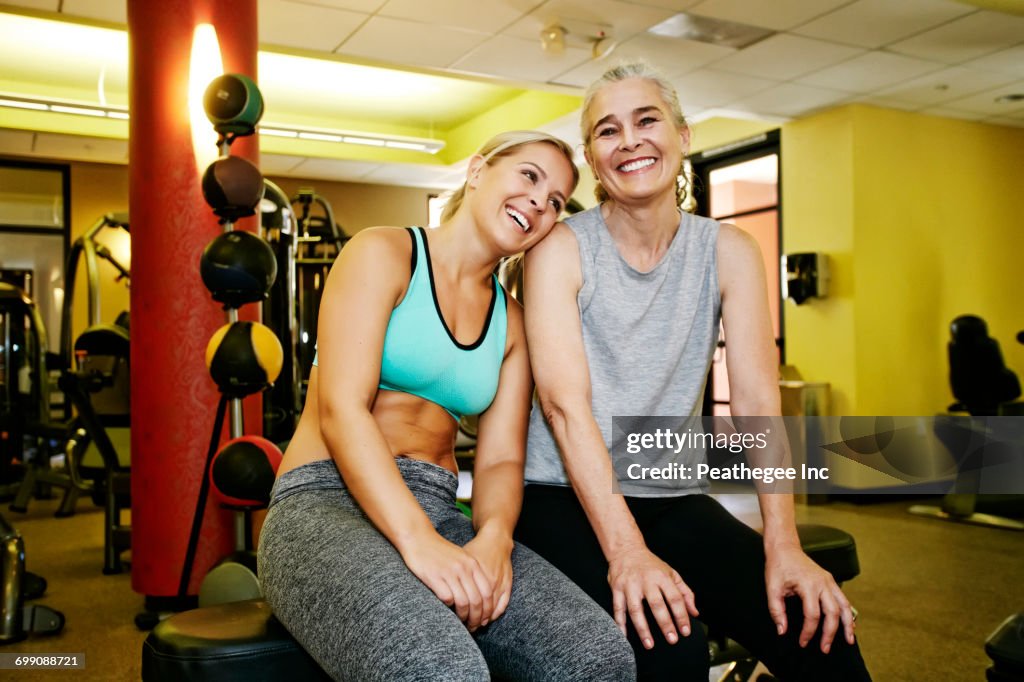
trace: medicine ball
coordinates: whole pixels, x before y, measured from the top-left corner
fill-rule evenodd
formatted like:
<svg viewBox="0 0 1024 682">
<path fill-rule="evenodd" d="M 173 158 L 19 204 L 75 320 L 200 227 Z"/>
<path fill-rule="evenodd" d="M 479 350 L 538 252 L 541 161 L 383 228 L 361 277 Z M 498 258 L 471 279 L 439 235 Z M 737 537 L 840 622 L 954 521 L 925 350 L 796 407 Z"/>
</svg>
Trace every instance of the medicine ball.
<svg viewBox="0 0 1024 682">
<path fill-rule="evenodd" d="M 246 159 L 235 156 L 226 156 L 218 159 L 209 165 L 203 174 L 202 183 L 202 191 L 204 198 L 217 216 L 231 221 L 254 214 L 263 197 L 264 188 L 263 177 L 258 168 Z"/>
<path fill-rule="evenodd" d="M 200 272 L 203 282 L 211 293 L 214 300 L 224 304 L 229 308 L 237 308 L 244 304 L 263 300 L 273 284 L 277 273 L 277 262 L 272 249 L 266 241 L 251 232 L 233 230 L 221 234 L 209 243 L 202 253 L 200 261 Z"/>
<path fill-rule="evenodd" d="M 279 340 L 269 328 L 259 323 L 248 321 L 236 321 L 222 326 L 211 338 L 206 349 L 206 362 L 212 378 L 222 392 L 230 398 L 240 398 L 262 390 L 275 381 L 280 372 L 283 361 L 283 350 Z"/>
<path fill-rule="evenodd" d="M 226 74 L 216 78 L 208 85 L 203 98 L 203 105 L 208 118 L 217 132 L 226 135 L 243 136 L 252 135 L 263 113 L 264 104 L 260 91 L 253 80 L 243 74 Z"/>
<path fill-rule="evenodd" d="M 215 456 L 209 472 L 212 489 L 220 502 L 230 506 L 253 507 L 269 505 L 271 491 L 277 470 L 283 456 L 275 444 L 260 436 L 248 435 L 232 439 L 223 445 Z"/>
</svg>

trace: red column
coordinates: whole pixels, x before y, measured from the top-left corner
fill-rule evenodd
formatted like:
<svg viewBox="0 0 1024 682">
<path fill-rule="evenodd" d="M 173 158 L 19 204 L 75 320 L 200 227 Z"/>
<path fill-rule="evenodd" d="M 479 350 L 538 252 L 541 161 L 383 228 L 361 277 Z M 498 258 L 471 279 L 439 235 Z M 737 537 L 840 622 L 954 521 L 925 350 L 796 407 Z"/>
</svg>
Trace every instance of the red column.
<svg viewBox="0 0 1024 682">
<path fill-rule="evenodd" d="M 208 22 L 216 28 L 224 70 L 256 77 L 257 37 L 257 0 L 128 0 L 130 46 L 130 213 L 132 240 L 131 334 L 132 338 L 132 589 L 151 598 L 173 597 L 177 592 L 219 395 L 205 367 L 204 353 L 212 333 L 226 322 L 225 312 L 213 301 L 198 275 L 201 251 L 222 229 L 201 195 L 201 172 L 194 158 L 188 108 L 190 57 L 195 26 Z M 232 516 L 211 502 L 207 508 L 189 591 L 193 596 L 209 567 L 233 548 Z M 236 141 L 231 151 L 258 164 L 258 145 L 255 137 Z M 261 434 L 261 410 L 257 396 L 255 409 L 246 408 L 246 432 Z M 241 311 L 241 319 L 258 319 L 258 307 L 251 305 Z M 256 229 L 255 219 L 247 219 L 241 227 Z"/>
</svg>

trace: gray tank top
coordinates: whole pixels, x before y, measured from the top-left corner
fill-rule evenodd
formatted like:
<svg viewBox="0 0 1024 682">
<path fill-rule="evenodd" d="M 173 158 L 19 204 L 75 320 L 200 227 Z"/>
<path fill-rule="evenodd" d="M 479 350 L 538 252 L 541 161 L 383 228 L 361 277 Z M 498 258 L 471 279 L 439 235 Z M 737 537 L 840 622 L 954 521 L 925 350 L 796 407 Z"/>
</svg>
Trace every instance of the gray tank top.
<svg viewBox="0 0 1024 682">
<path fill-rule="evenodd" d="M 599 206 L 569 217 L 566 222 L 577 237 L 583 280 L 577 299 L 592 390 L 592 410 L 607 447 L 611 448 L 613 416 L 693 416 L 700 415 L 706 379 L 718 338 L 721 307 L 716 246 L 720 225 L 715 221 L 683 212 L 676 235 L 660 262 L 649 272 L 637 272 L 621 256 L 607 228 Z M 530 415 L 525 476 L 527 483 L 569 485 L 568 479 L 552 433 L 536 400 Z"/>
</svg>

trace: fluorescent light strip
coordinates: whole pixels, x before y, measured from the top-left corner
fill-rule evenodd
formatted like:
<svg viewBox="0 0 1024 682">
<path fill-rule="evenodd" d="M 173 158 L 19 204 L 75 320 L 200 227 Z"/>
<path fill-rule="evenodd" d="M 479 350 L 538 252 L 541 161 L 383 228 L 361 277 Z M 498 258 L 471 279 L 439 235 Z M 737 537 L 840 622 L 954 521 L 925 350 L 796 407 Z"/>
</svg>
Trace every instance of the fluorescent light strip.
<svg viewBox="0 0 1024 682">
<path fill-rule="evenodd" d="M 22 98 L 18 97 L 5 96 L 0 98 L 0 107 L 32 110 L 95 117 L 93 118 L 108 117 L 114 119 L 127 120 L 129 116 L 127 109 L 102 106 L 96 106 L 85 104 L 80 105 L 74 102 Z"/>
<path fill-rule="evenodd" d="M 437 139 L 396 137 L 363 133 L 352 134 L 348 131 L 339 131 L 293 128 L 283 125 L 273 124 L 269 127 L 259 126 L 260 135 L 325 142 L 350 144 L 422 152 L 434 154 L 444 148 L 445 142 Z M 3 95 L 0 99 L 0 107 L 49 112 L 98 118 L 104 117 L 117 120 L 129 120 L 129 114 L 126 109 L 106 106 L 97 106 L 72 102 L 23 98 Z"/>
<path fill-rule="evenodd" d="M 385 135 L 368 134 L 362 132 L 355 134 L 350 131 L 337 131 L 322 129 L 294 128 L 278 123 L 273 123 L 268 126 L 258 126 L 259 134 L 275 137 L 295 138 L 303 140 L 349 144 L 423 152 L 433 154 L 444 148 L 445 143 L 441 140 L 422 138 L 393 137 Z"/>
</svg>

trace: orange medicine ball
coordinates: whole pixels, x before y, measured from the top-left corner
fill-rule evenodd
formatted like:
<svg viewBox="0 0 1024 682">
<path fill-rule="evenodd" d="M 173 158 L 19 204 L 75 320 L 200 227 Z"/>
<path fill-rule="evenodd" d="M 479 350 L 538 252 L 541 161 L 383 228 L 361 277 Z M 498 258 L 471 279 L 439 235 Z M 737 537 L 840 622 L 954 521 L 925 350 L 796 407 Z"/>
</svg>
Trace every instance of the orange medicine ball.
<svg viewBox="0 0 1024 682">
<path fill-rule="evenodd" d="M 273 383 L 280 373 L 283 362 L 283 350 L 279 340 L 269 328 L 257 322 L 237 321 L 225 325 L 216 331 L 209 341 L 206 352 L 206 363 L 214 381 L 225 395 L 232 398 L 240 398 L 260 391 Z"/>
</svg>

